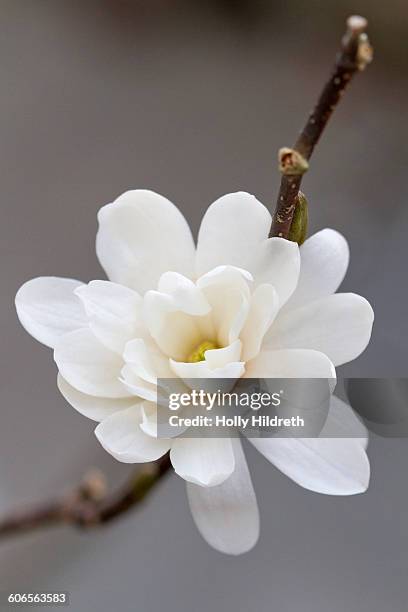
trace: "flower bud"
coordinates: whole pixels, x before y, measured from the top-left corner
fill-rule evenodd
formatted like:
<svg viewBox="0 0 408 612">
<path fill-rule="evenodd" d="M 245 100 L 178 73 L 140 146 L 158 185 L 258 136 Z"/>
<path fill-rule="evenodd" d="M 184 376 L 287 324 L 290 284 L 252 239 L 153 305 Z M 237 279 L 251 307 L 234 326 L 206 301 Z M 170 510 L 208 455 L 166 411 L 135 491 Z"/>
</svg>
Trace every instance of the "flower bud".
<svg viewBox="0 0 408 612">
<path fill-rule="evenodd" d="M 305 241 L 307 233 L 308 223 L 308 205 L 307 200 L 304 194 L 300 190 L 297 197 L 296 206 L 290 229 L 288 239 L 294 242 L 297 242 L 299 246 Z"/>
</svg>

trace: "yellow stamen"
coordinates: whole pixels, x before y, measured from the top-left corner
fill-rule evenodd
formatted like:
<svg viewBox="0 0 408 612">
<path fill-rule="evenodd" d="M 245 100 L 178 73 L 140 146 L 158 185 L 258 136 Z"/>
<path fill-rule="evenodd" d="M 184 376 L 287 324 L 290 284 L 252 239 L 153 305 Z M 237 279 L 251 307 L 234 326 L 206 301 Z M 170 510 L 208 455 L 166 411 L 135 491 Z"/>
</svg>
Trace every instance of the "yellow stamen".
<svg viewBox="0 0 408 612">
<path fill-rule="evenodd" d="M 195 363 L 200 362 L 205 360 L 205 351 L 219 348 L 217 344 L 213 342 L 209 341 L 204 341 L 199 344 L 192 352 L 187 358 L 187 362 L 191 363 Z"/>
</svg>

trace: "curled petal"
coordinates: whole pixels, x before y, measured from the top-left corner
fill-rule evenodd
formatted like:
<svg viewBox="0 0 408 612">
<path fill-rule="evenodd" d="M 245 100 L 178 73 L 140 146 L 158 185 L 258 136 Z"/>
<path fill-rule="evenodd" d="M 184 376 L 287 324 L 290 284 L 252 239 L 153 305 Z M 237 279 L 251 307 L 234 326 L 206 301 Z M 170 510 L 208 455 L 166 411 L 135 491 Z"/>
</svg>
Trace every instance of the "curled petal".
<svg viewBox="0 0 408 612">
<path fill-rule="evenodd" d="M 209 379 L 236 379 L 242 376 L 245 370 L 245 364 L 242 362 L 230 362 L 221 367 L 218 367 L 214 369 L 211 368 L 207 360 L 193 363 L 181 362 L 170 360 L 170 365 L 174 373 L 181 378 L 189 385 L 190 381 L 198 378 Z"/>
<path fill-rule="evenodd" d="M 147 326 L 152 337 L 164 354 L 180 360 L 185 359 L 187 356 L 200 341 L 202 332 L 199 327 L 198 318 L 184 312 L 176 309 L 171 296 L 157 291 L 148 291 L 144 297 L 144 314 Z"/>
<path fill-rule="evenodd" d="M 210 330 L 210 337 L 215 339 L 222 347 L 231 344 L 238 339 L 249 313 L 250 301 L 250 291 L 248 283 L 253 278 L 247 271 L 231 266 L 220 266 L 198 279 L 197 285 L 202 288 L 207 300 L 211 306 L 211 313 L 208 318 L 207 326 Z"/>
<path fill-rule="evenodd" d="M 140 425 L 142 420 L 140 407 L 134 406 L 116 413 L 106 419 L 96 427 L 95 434 L 104 449 L 108 452 L 116 459 L 125 463 L 138 463 L 154 461 L 158 459 L 162 456 L 169 450 L 170 444 L 169 440 L 155 438 L 148 435 L 141 430 Z"/>
</svg>

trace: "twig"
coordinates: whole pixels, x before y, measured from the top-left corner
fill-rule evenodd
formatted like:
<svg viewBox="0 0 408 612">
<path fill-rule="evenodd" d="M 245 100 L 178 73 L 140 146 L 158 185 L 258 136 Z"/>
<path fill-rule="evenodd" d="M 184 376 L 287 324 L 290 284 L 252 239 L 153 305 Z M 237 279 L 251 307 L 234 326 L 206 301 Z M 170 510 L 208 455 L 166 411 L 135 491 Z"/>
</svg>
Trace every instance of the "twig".
<svg viewBox="0 0 408 612">
<path fill-rule="evenodd" d="M 142 501 L 151 490 L 169 470 L 171 465 L 169 455 L 168 453 L 156 462 L 148 464 L 131 477 L 121 490 L 115 493 L 107 494 L 104 478 L 99 472 L 91 471 L 77 489 L 60 498 L 38 506 L 28 508 L 23 511 L 13 512 L 0 521 L 0 538 L 6 537 L 58 525 L 68 524 L 83 528 L 88 528 L 106 524 Z"/>
<path fill-rule="evenodd" d="M 281 184 L 276 207 L 269 236 L 288 238 L 293 217 L 297 203 L 302 177 L 308 168 L 308 162 L 319 139 L 331 115 L 345 91 L 352 78 L 358 71 L 362 71 L 372 59 L 373 51 L 366 34 L 367 20 L 359 16 L 350 16 L 347 21 L 347 30 L 342 41 L 342 47 L 336 58 L 334 68 L 330 77 L 323 89 L 316 105 L 309 117 L 293 148 L 284 148 L 279 151 L 279 168 L 282 175 Z"/>
</svg>

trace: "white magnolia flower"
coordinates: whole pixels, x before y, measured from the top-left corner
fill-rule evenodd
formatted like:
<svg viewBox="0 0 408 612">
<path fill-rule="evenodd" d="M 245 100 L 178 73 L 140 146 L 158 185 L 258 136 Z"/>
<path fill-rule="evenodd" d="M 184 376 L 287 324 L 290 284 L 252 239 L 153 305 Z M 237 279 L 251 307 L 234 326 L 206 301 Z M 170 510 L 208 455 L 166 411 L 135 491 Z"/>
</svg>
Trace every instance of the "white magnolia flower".
<svg viewBox="0 0 408 612">
<path fill-rule="evenodd" d="M 54 358 L 59 370 L 58 387 L 68 402 L 84 415 L 99 422 L 94 432 L 105 449 L 120 461 L 132 463 L 154 461 L 169 450 L 174 470 L 187 481 L 187 493 L 194 519 L 203 537 L 216 549 L 235 555 L 250 549 L 258 539 L 259 525 L 257 503 L 239 439 L 157 439 L 149 428 L 158 377 L 207 378 L 269 377 L 334 378 L 335 367 L 356 358 L 369 343 L 374 314 L 367 300 L 355 294 L 334 294 L 346 273 L 349 256 L 347 243 L 341 235 L 329 228 L 317 233 L 301 245 L 279 238 L 267 238 L 272 216 L 256 198 L 244 192 L 225 195 L 212 204 L 204 215 L 196 248 L 188 224 L 176 207 L 165 198 L 150 191 L 138 190 L 128 192 L 100 210 L 96 251 L 110 281 L 97 280 L 84 284 L 76 280 L 48 277 L 25 282 L 16 295 L 16 308 L 22 325 L 36 339 L 54 349 Z M 350 438 L 294 439 L 251 439 L 252 444 L 281 471 L 306 489 L 332 495 L 348 495 L 363 492 L 368 487 L 369 465 L 365 451 L 367 434 L 348 406 L 334 398 L 323 435 L 334 428 Z"/>
</svg>

